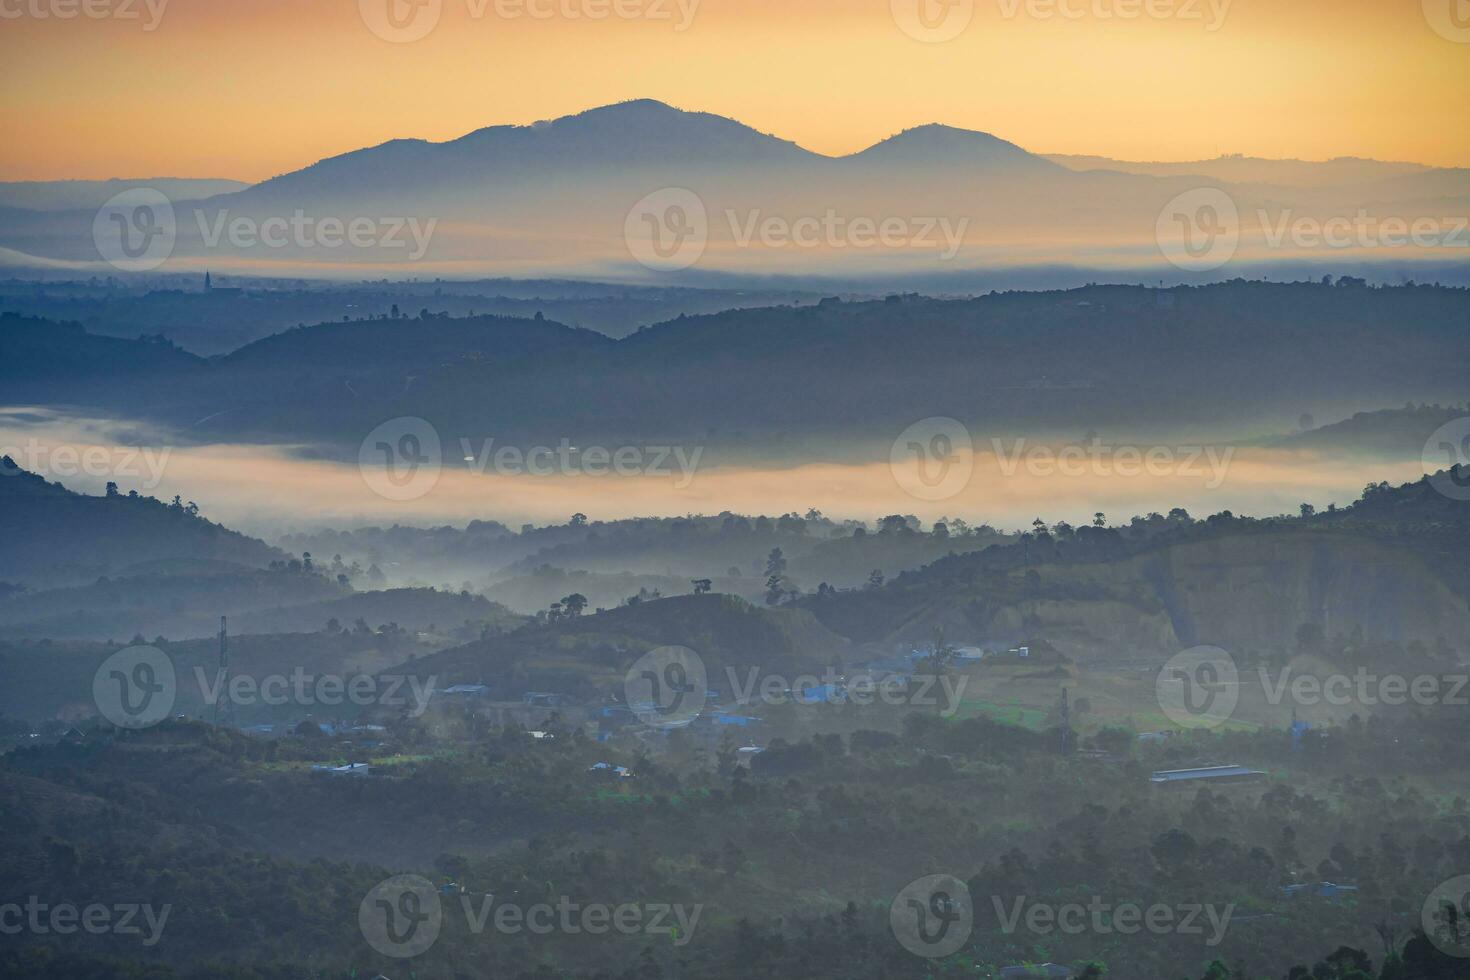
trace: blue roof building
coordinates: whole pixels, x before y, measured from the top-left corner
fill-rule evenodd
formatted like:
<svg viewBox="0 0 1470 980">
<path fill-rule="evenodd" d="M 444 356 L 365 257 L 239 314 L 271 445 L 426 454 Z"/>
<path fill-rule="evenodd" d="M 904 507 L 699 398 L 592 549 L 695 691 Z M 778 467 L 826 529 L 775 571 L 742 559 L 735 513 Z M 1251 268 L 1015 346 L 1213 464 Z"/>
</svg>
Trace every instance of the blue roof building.
<svg viewBox="0 0 1470 980">
<path fill-rule="evenodd" d="M 1175 785 L 1205 782 L 1216 783 L 1229 783 L 1254 781 L 1265 777 L 1267 773 L 1238 765 L 1217 766 L 1167 771 L 1155 771 L 1149 780 L 1155 785 Z"/>
</svg>

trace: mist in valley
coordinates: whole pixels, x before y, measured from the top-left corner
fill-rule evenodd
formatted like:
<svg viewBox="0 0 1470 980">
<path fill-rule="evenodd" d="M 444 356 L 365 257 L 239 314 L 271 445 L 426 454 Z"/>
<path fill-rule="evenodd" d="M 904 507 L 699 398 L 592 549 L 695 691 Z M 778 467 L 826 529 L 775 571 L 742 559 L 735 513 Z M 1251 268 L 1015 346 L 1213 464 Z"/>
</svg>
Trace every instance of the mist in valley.
<svg viewBox="0 0 1470 980">
<path fill-rule="evenodd" d="M 1470 955 L 1470 151 L 1465 19 L 1454 3 L 829 0 L 540 0 L 279 5 L 30 1 L 0 7 L 0 58 L 14 73 L 1 104 L 0 304 L 0 980 L 948 980 L 1463 980 Z"/>
</svg>

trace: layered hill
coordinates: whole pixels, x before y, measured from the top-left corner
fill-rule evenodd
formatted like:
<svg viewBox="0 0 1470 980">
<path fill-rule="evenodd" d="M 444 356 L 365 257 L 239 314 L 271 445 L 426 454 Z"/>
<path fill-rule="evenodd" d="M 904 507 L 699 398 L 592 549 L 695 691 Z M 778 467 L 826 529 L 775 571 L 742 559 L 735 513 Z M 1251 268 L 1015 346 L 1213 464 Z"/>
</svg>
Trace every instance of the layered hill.
<svg viewBox="0 0 1470 980">
<path fill-rule="evenodd" d="M 525 617 L 517 616 L 504 606 L 478 595 L 448 592 L 427 588 L 405 588 L 365 592 L 302 603 L 294 602 L 268 608 L 258 608 L 240 617 L 239 628 L 244 632 L 262 633 L 311 632 L 320 630 L 333 620 L 344 629 L 365 624 L 372 629 L 390 625 L 409 631 L 452 630 L 471 623 L 476 632 L 487 625 L 497 629 L 508 629 L 525 623 Z"/>
<path fill-rule="evenodd" d="M 354 456 L 362 438 L 387 419 L 407 416 L 428 419 L 451 445 L 456 438 L 603 444 L 757 445 L 767 453 L 815 434 L 829 450 L 866 438 L 886 456 L 894 436 L 918 419 L 945 415 L 968 423 L 978 439 L 1107 426 L 1234 433 L 1263 425 L 1276 432 L 1307 409 L 1322 417 L 1346 417 L 1367 404 L 1460 400 L 1470 365 L 1470 291 L 1427 286 L 1374 288 L 1342 283 L 1235 283 L 1165 290 L 1116 286 L 947 300 L 894 296 L 888 300 L 742 310 L 671 320 L 618 341 L 544 320 L 419 318 L 324 324 L 279 334 L 209 363 L 183 358 L 155 383 L 100 389 L 84 373 L 49 381 L 47 399 L 98 404 L 124 416 L 142 414 L 210 438 L 246 435 L 266 441 L 335 443 Z"/>
<path fill-rule="evenodd" d="M 1238 654 L 1289 655 L 1323 644 L 1350 642 L 1365 656 L 1368 649 L 1433 651 L 1447 657 L 1470 655 L 1470 563 L 1464 551 L 1470 540 L 1470 505 L 1439 493 L 1427 480 L 1397 488 L 1370 486 L 1363 500 L 1347 510 L 1289 519 L 1249 520 L 1220 515 L 1203 522 L 1162 518 L 1121 529 L 1084 528 L 1068 534 L 1035 533 L 1019 543 L 946 558 L 874 590 L 809 597 L 801 603 L 831 629 L 855 640 L 922 643 L 939 624 L 952 642 L 999 649 L 1041 641 L 1070 656 L 1102 659 L 1163 658 L 1195 644 L 1219 645 Z"/>
<path fill-rule="evenodd" d="M 1267 442 L 1287 448 L 1325 452 L 1370 454 L 1382 458 L 1422 458 L 1426 442 L 1437 429 L 1466 414 L 1461 408 L 1427 404 L 1402 408 L 1355 413 L 1351 418 Z"/>
<path fill-rule="evenodd" d="M 166 289 L 122 280 L 72 280 L 39 284 L 20 280 L 0 281 L 0 309 L 63 323 L 80 322 L 92 333 L 128 339 L 163 336 L 189 351 L 206 357 L 226 354 L 252 342 L 299 325 L 390 316 L 395 308 L 412 316 L 426 307 L 458 317 L 486 314 L 533 319 L 538 312 L 551 320 L 621 338 L 643 326 L 686 314 L 713 313 L 733 308 L 816 302 L 823 294 L 786 289 L 703 289 L 559 280 L 460 280 L 355 282 L 243 279 L 213 275 L 211 289 L 204 289 L 204 272 L 172 278 Z"/>
<path fill-rule="evenodd" d="M 266 632 L 279 615 L 257 617 L 244 625 L 238 619 L 242 613 L 299 604 L 313 606 L 350 594 L 351 589 L 322 576 L 297 570 L 252 568 L 232 563 L 219 563 L 222 567 L 166 573 L 125 569 L 111 575 L 103 574 L 88 584 L 48 589 L 31 589 L 0 601 L 0 636 L 107 639 L 125 640 L 131 636 L 206 637 L 217 632 L 221 615 L 235 618 L 234 631 Z M 310 615 L 308 628 L 320 629 L 328 619 Z"/>
<path fill-rule="evenodd" d="M 0 691 L 0 715 L 36 722 L 47 720 L 82 721 L 98 716 L 92 689 L 93 676 L 104 660 L 118 650 L 120 641 L 0 639 L 0 669 L 8 681 Z M 230 635 L 229 644 L 231 676 L 252 678 L 257 684 L 270 677 L 331 675 L 346 678 L 380 671 L 415 655 L 435 649 L 404 632 L 345 631 L 333 633 L 313 632 Z M 176 681 L 176 713 L 195 718 L 213 719 L 220 657 L 215 637 L 187 640 L 165 640 L 158 646 L 174 665 Z M 305 715 L 353 717 L 361 707 L 340 700 L 332 704 L 303 702 L 300 698 L 277 705 L 252 696 L 236 706 L 237 724 L 276 723 L 298 720 Z"/>
<path fill-rule="evenodd" d="M 724 685 L 727 668 L 743 671 L 753 667 L 767 673 L 796 674 L 850 661 L 856 651 L 850 643 L 826 629 L 805 609 L 764 609 L 733 596 L 711 594 L 681 596 L 636 604 L 528 628 L 420 658 L 402 668 L 422 677 L 437 676 L 441 688 L 456 683 L 485 683 L 496 696 L 516 698 L 525 690 L 560 692 L 592 698 L 621 691 L 625 673 L 641 654 L 659 646 L 685 646 L 697 652 L 704 662 L 712 686 Z"/>
<path fill-rule="evenodd" d="M 115 494 L 99 497 L 76 493 L 20 468 L 9 456 L 0 460 L 0 536 L 6 543 L 0 551 L 0 579 L 34 585 L 63 584 L 86 581 L 141 562 L 165 559 L 217 559 L 258 568 L 285 557 L 283 553 L 260 541 L 206 520 L 181 504 L 168 504 L 146 496 Z"/>
<path fill-rule="evenodd" d="M 81 324 L 3 313 L 0 317 L 0 348 L 5 356 L 0 359 L 0 382 L 5 386 L 65 382 L 111 383 L 122 377 L 142 383 L 151 378 L 185 371 L 201 363 L 200 359 L 167 342 L 154 338 L 123 339 L 89 332 Z"/>
</svg>

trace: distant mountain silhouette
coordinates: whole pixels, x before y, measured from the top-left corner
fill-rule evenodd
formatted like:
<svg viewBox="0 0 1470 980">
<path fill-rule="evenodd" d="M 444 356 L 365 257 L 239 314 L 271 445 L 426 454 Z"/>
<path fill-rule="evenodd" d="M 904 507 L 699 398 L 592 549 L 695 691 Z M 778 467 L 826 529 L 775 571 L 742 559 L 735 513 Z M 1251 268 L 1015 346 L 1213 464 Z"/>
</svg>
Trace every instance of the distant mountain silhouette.
<svg viewBox="0 0 1470 980">
<path fill-rule="evenodd" d="M 1355 413 L 1351 418 L 1273 440 L 1267 443 L 1293 449 L 1370 454 L 1375 456 L 1418 460 L 1422 457 L 1426 440 L 1441 426 L 1457 418 L 1470 414 L 1470 409 L 1452 406 L 1423 405 L 1416 407 Z"/>
<path fill-rule="evenodd" d="M 1058 175 L 1064 169 L 1059 165 L 1030 153 L 1016 145 L 989 134 L 937 124 L 930 124 L 906 130 L 845 159 L 857 163 L 941 169 L 962 168 L 991 173 L 1015 172 Z"/>
<path fill-rule="evenodd" d="M 154 188 L 175 201 L 200 200 L 245 189 L 249 184 L 241 181 L 221 179 L 197 179 L 161 177 L 137 179 L 79 180 L 0 182 L 0 207 L 46 211 L 101 207 L 111 197 L 128 190 L 141 187 Z"/>
<path fill-rule="evenodd" d="M 0 349 L 5 354 L 0 360 L 0 382 L 17 384 L 59 378 L 74 380 L 91 376 L 141 375 L 178 371 L 199 363 L 199 359 L 167 342 L 144 338 L 129 340 L 89 333 L 78 323 L 64 323 L 0 312 Z"/>
<path fill-rule="evenodd" d="M 555 173 L 581 172 L 610 176 L 636 168 L 666 169 L 683 166 L 726 168 L 801 164 L 818 158 L 790 142 L 766 135 L 730 119 L 706 113 L 685 112 L 649 99 L 608 106 L 529 126 L 492 126 L 443 143 L 401 139 L 329 158 L 298 171 L 273 178 L 234 196 L 238 204 L 308 194 L 387 194 L 399 199 L 413 192 L 431 192 L 447 187 L 481 186 L 492 194 L 503 190 L 504 182 L 521 179 L 540 182 Z"/>
<path fill-rule="evenodd" d="M 760 608 L 734 596 L 711 594 L 670 597 L 530 627 L 505 635 L 424 656 L 398 668 L 406 673 L 440 678 L 440 688 L 455 683 L 494 683 L 496 697 L 514 697 L 525 690 L 573 693 L 591 698 L 622 689 L 624 673 L 641 654 L 657 646 L 676 645 L 697 648 L 709 673 L 708 684 L 719 689 L 729 688 L 729 669 L 742 672 L 752 666 L 794 675 L 852 657 L 853 648 L 804 610 Z"/>
<path fill-rule="evenodd" d="M 483 316 L 453 319 L 436 317 L 330 323 L 285 331 L 248 345 L 216 362 L 218 371 L 227 372 L 260 368 L 270 370 L 289 365 L 329 365 L 337 371 L 376 370 L 391 362 L 406 370 L 427 369 L 466 359 L 490 359 L 503 364 L 526 358 L 551 358 L 580 351 L 593 352 L 612 349 L 614 341 L 599 332 L 568 327 L 545 320 Z"/>
<path fill-rule="evenodd" d="M 249 280 L 214 278 L 216 289 L 203 290 L 203 273 L 173 281 L 170 288 L 147 288 L 140 284 L 118 282 L 105 287 L 85 281 L 49 282 L 39 291 L 32 282 L 0 279 L 0 311 L 82 324 L 93 334 L 125 338 L 164 336 L 190 352 L 206 357 L 228 353 L 249 343 L 302 324 L 339 320 L 345 312 L 357 319 L 390 315 L 394 306 L 413 317 L 426 305 L 460 318 L 477 313 L 531 319 L 538 313 L 556 321 L 620 337 L 678 315 L 720 312 L 732 308 L 815 302 L 825 294 L 814 290 L 764 289 L 708 289 L 559 280 L 382 281 L 354 283 L 287 284 Z"/>
<path fill-rule="evenodd" d="M 501 192 L 506 181 L 525 180 L 540 184 L 557 175 L 576 175 L 616 183 L 644 172 L 691 177 L 707 173 L 742 173 L 754 182 L 771 169 L 812 174 L 831 171 L 833 162 L 902 164 L 927 168 L 968 167 L 1063 172 L 1062 168 L 988 134 L 931 125 L 909 130 L 850 157 L 830 159 L 722 116 L 681 110 L 653 100 L 635 100 L 531 125 L 486 127 L 444 144 L 402 139 L 338 156 L 264 182 L 233 196 L 240 205 L 263 199 L 292 198 L 302 194 L 383 194 L 401 200 L 414 191 L 435 194 L 447 187 L 481 186 L 492 195 Z M 573 186 L 567 190 L 580 195 L 586 189 Z"/>
<path fill-rule="evenodd" d="M 1101 156 L 1053 154 L 1044 156 L 1048 160 L 1075 171 L 1102 170 L 1158 177 L 1196 176 L 1236 184 L 1266 184 L 1284 187 L 1324 187 L 1337 185 L 1360 184 L 1400 177 L 1426 174 L 1435 169 L 1422 164 L 1344 157 L 1323 161 L 1281 160 L 1235 155 L 1222 156 L 1211 160 L 1172 162 L 1124 161 Z"/>
<path fill-rule="evenodd" d="M 13 636 L 102 639 L 133 636 L 204 637 L 216 635 L 221 614 L 229 616 L 232 633 L 272 631 L 258 627 L 272 617 L 242 623 L 241 613 L 299 604 L 324 603 L 351 591 L 329 578 L 298 570 L 252 568 L 228 563 L 214 563 L 228 569 L 214 568 L 209 573 L 161 574 L 124 569 L 112 575 L 100 576 L 90 583 L 50 589 L 32 589 L 0 602 L 0 635 Z M 328 618 L 309 617 L 313 629 L 320 629 Z"/>
<path fill-rule="evenodd" d="M 827 433 L 833 455 L 858 439 L 882 449 L 915 420 L 948 415 L 972 425 L 979 439 L 1053 431 L 1075 434 L 1094 426 L 1187 426 L 1213 432 L 1275 428 L 1308 408 L 1324 417 L 1346 417 L 1366 405 L 1457 399 L 1470 372 L 1470 291 L 1426 286 L 1375 289 L 1351 285 L 1238 283 L 1198 288 L 1094 287 L 1066 292 L 998 294 L 960 301 L 893 296 L 889 300 L 743 310 L 673 320 L 617 341 L 546 320 L 429 318 L 325 324 L 286 332 L 210 362 L 186 357 L 145 384 L 100 385 L 87 370 L 66 378 L 64 365 L 26 393 L 46 405 L 72 401 L 188 427 L 202 439 L 241 436 L 291 443 L 315 441 L 355 448 L 368 433 L 387 419 L 415 415 L 436 424 L 445 439 L 498 437 L 554 445 L 561 437 L 618 446 L 679 438 L 684 444 L 751 448 L 768 457 L 806 433 Z"/>
<path fill-rule="evenodd" d="M 262 542 L 196 516 L 184 506 L 174 506 L 146 496 L 117 495 L 100 497 L 78 494 L 23 469 L 7 456 L 0 460 L 0 569 L 0 580 L 32 585 L 67 585 L 89 581 L 141 562 L 179 558 L 218 559 L 259 568 L 286 555 Z"/>
<path fill-rule="evenodd" d="M 1320 221 L 1370 208 L 1377 217 L 1456 219 L 1470 194 L 1470 171 L 1351 160 L 1311 163 L 1227 158 L 1195 164 L 1137 164 L 1082 157 L 1044 158 L 991 134 L 934 123 L 913 127 L 849 156 L 825 156 L 727 118 L 638 99 L 525 126 L 493 125 L 445 142 L 399 139 L 341 154 L 204 202 L 175 200 L 167 269 L 298 273 L 343 264 L 461 276 L 485 273 L 640 278 L 677 272 L 753 276 L 841 276 L 856 279 L 1056 265 L 1159 270 L 1179 281 L 1156 241 L 1160 217 L 1190 190 L 1225 193 L 1233 200 L 1241 224 L 1238 261 L 1269 264 L 1330 258 L 1402 264 L 1447 260 L 1442 250 L 1401 248 L 1385 256 L 1367 247 L 1323 251 L 1262 242 L 1283 212 Z M 10 265 L 73 263 L 104 270 L 95 236 L 119 234 L 90 208 L 61 211 L 8 208 L 0 193 L 0 260 Z M 700 242 L 699 251 L 673 270 L 632 252 L 626 234 L 651 222 Z M 320 224 L 364 222 L 369 226 L 348 241 Z M 807 240 L 793 245 L 789 229 L 805 221 Z"/>
</svg>

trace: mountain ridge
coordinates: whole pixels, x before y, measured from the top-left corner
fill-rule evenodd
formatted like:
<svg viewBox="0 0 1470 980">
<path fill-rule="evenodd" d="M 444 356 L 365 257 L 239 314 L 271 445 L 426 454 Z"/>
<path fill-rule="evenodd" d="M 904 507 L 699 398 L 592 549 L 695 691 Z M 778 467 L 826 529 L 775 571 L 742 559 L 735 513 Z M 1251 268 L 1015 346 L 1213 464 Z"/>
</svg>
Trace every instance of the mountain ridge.
<svg viewBox="0 0 1470 980">
<path fill-rule="evenodd" d="M 1468 355 L 1460 332 L 1470 316 L 1470 292 L 1428 285 L 1373 289 L 1348 283 L 1238 283 L 1159 290 L 1127 285 L 939 300 L 894 296 L 886 300 L 738 310 L 671 320 L 618 340 L 544 321 L 494 319 L 496 330 L 438 317 L 329 323 L 280 334 L 213 361 L 180 358 L 176 371 L 152 374 L 153 383 L 101 386 L 94 375 L 57 373 L 24 391 L 40 405 L 69 399 L 180 426 L 220 414 L 221 404 L 238 409 L 211 422 L 206 436 L 220 439 L 248 421 L 253 435 L 340 441 L 353 447 L 385 418 L 421 417 L 457 437 L 492 431 L 507 439 L 695 439 L 705 446 L 761 439 L 760 433 L 898 432 L 918 418 L 945 416 L 975 423 L 980 433 L 1074 427 L 1080 417 L 1101 425 L 1143 424 L 1135 404 L 1143 391 L 1171 407 L 1163 415 L 1179 426 L 1216 426 L 1223 417 L 1242 427 L 1300 416 L 1304 404 L 1324 416 L 1349 415 L 1367 403 L 1456 402 Z M 362 356 L 384 335 L 394 343 L 392 356 Z M 881 385 L 852 383 L 869 371 L 888 379 Z M 341 397 L 341 380 L 351 377 L 353 390 Z M 419 357 L 398 353 L 422 342 Z M 1334 393 L 1353 389 L 1351 404 Z"/>
<path fill-rule="evenodd" d="M 491 125 L 443 142 L 401 138 L 331 156 L 247 188 L 173 208 L 173 234 L 157 261 L 170 271 L 265 269 L 288 276 L 319 269 L 414 270 L 415 276 L 502 273 L 691 282 L 699 274 L 873 278 L 1079 265 L 1169 277 L 1199 271 L 1175 258 L 1159 217 L 1199 196 L 1227 195 L 1238 213 L 1238 243 L 1205 271 L 1225 279 L 1227 263 L 1340 262 L 1346 253 L 1315 248 L 1307 236 L 1271 239 L 1272 213 L 1297 212 L 1316 221 L 1363 212 L 1454 221 L 1470 199 L 1470 170 L 1419 169 L 1346 161 L 1324 164 L 1216 163 L 1226 169 L 1202 175 L 1197 167 L 1075 169 L 985 132 L 932 122 L 904 130 L 855 153 L 830 157 L 717 114 L 682 110 L 654 100 L 633 100 L 527 125 Z M 95 266 L 112 234 L 92 211 L 8 211 L 0 225 L 0 256 L 17 265 L 67 262 Z M 1446 252 L 1431 246 L 1384 255 L 1362 243 L 1349 252 L 1355 262 L 1421 266 L 1431 278 Z M 672 235 L 692 246 L 660 257 Z M 355 229 L 344 243 L 340 225 Z"/>
</svg>

